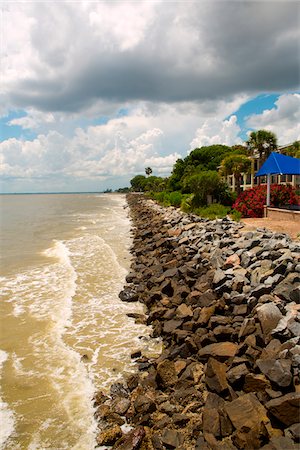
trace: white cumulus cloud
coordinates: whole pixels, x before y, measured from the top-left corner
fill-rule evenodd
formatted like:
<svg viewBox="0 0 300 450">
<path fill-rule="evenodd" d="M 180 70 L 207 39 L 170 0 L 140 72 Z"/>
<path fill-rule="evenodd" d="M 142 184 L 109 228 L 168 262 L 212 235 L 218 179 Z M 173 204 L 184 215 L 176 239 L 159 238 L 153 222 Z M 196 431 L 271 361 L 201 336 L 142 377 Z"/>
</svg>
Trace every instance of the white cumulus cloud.
<svg viewBox="0 0 300 450">
<path fill-rule="evenodd" d="M 202 126 L 196 130 L 196 134 L 194 138 L 190 144 L 190 151 L 197 147 L 213 145 L 214 144 L 222 144 L 230 146 L 237 144 L 242 143 L 242 141 L 238 136 L 239 132 L 241 131 L 239 126 L 237 123 L 237 117 L 233 114 L 229 119 L 221 121 L 217 118 L 212 118 L 204 120 Z"/>
<path fill-rule="evenodd" d="M 294 94 L 287 94 L 281 95 L 275 103 L 275 108 L 264 110 L 263 113 L 250 116 L 247 121 L 247 125 L 255 130 L 260 129 L 265 129 L 273 132 L 279 137 L 279 144 L 285 145 L 283 144 L 291 143 L 297 140 L 300 140 L 300 95 L 296 93 Z"/>
</svg>

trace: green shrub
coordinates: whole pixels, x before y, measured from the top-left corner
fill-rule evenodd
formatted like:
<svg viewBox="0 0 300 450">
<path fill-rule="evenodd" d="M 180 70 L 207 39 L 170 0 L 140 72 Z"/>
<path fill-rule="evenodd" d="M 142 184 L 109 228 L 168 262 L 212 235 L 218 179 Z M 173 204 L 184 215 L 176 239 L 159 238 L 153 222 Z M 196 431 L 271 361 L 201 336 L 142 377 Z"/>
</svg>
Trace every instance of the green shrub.
<svg viewBox="0 0 300 450">
<path fill-rule="evenodd" d="M 176 191 L 169 193 L 169 201 L 171 205 L 176 207 L 180 207 L 182 199 L 182 195 L 181 192 L 177 191 Z"/>
<path fill-rule="evenodd" d="M 225 218 L 230 210 L 230 207 L 227 207 L 223 205 L 216 203 L 210 205 L 206 207 L 197 208 L 194 212 L 198 215 L 204 218 L 209 218 L 207 219 L 213 220 L 217 218 Z"/>
<path fill-rule="evenodd" d="M 188 213 L 192 212 L 193 207 L 192 206 L 193 202 L 194 194 L 185 194 L 182 196 L 181 209 L 182 211 Z"/>
<path fill-rule="evenodd" d="M 242 213 L 238 211 L 235 209 L 233 209 L 230 213 L 230 215 L 231 219 L 238 222 L 240 221 L 242 217 Z"/>
</svg>

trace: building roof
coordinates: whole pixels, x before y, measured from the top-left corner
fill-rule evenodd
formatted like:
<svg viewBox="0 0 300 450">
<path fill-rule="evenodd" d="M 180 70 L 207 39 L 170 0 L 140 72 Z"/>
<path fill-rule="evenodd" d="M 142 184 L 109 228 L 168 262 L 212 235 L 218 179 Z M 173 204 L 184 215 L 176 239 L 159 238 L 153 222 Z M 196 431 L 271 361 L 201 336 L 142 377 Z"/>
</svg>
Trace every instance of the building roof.
<svg viewBox="0 0 300 450">
<path fill-rule="evenodd" d="M 268 158 L 261 167 L 255 175 L 256 177 L 263 176 L 270 174 L 275 174 L 300 175 L 300 159 L 273 152 L 272 152 Z"/>
</svg>

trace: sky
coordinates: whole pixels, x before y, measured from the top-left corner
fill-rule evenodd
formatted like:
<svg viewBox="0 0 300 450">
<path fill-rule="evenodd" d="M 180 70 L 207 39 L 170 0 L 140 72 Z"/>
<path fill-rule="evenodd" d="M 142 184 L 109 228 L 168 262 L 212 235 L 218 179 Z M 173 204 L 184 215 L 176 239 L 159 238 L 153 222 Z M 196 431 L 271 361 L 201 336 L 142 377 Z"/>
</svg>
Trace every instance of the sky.
<svg viewBox="0 0 300 450">
<path fill-rule="evenodd" d="M 300 139 L 300 2 L 285 0 L 243 0 L 171 1 L 167 0 L 125 1 L 71 1 L 39 0 L 1 1 L 0 57 L 0 168 L 2 193 L 99 191 L 130 186 L 130 181 L 136 174 L 145 174 L 145 167 L 150 166 L 156 176 L 169 176 L 176 159 L 187 156 L 193 148 L 215 144 L 235 145 L 245 142 L 251 130 L 266 129 L 275 133 L 281 146 Z"/>
</svg>

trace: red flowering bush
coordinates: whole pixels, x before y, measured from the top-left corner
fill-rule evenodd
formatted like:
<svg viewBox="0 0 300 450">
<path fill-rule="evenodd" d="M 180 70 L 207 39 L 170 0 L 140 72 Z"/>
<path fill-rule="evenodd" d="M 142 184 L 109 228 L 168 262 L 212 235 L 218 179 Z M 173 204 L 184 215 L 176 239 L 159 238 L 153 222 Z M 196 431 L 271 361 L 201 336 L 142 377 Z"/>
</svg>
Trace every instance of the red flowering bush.
<svg viewBox="0 0 300 450">
<path fill-rule="evenodd" d="M 240 194 L 233 205 L 232 208 L 238 211 L 242 214 L 242 217 L 258 218 L 263 216 L 263 210 L 266 203 L 267 187 L 266 185 L 259 185 L 245 191 Z M 270 190 L 270 206 L 276 207 L 286 205 L 299 205 L 299 197 L 296 195 L 295 188 L 289 185 L 272 184 Z"/>
</svg>

